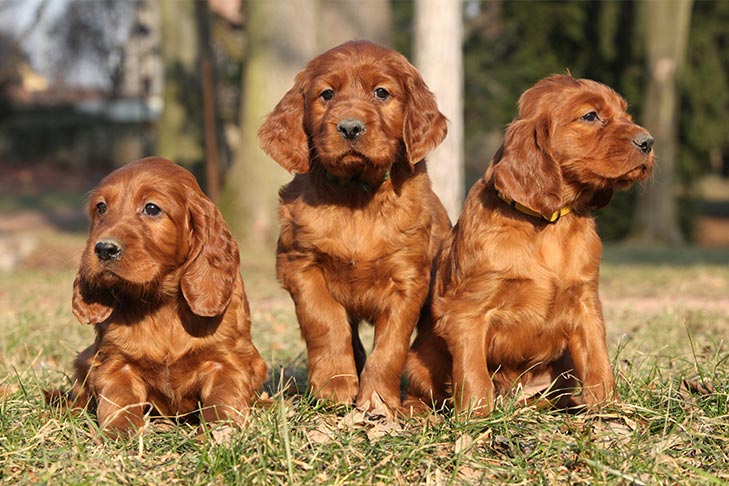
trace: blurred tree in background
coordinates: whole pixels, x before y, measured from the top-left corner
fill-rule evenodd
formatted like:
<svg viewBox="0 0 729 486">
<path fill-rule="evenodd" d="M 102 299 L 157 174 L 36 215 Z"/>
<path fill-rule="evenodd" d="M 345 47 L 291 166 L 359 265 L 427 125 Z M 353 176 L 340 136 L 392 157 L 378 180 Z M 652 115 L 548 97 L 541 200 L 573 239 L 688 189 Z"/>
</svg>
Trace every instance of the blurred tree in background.
<svg viewBox="0 0 729 486">
<path fill-rule="evenodd" d="M 130 99 L 123 100 L 124 78 L 128 76 L 129 66 L 138 60 L 127 55 L 127 44 L 138 5 L 144 2 L 102 0 L 97 2 L 36 0 L 30 1 L 9 0 L 0 4 L 0 32 L 23 54 L 16 67 L 19 76 L 11 86 L 3 90 L 7 115 L 0 123 L 0 161 L 5 166 L 32 167 L 36 164 L 53 164 L 75 170 L 92 165 L 105 165 L 129 152 L 128 145 L 149 145 L 150 136 L 143 134 L 149 130 L 151 114 L 130 116 Z M 12 66 L 19 58 L 0 56 L 0 66 Z M 25 15 L 24 23 L 15 17 Z"/>
<path fill-rule="evenodd" d="M 676 168 L 678 180 L 693 180 L 710 169 L 729 177 L 729 132 L 727 121 L 729 110 L 729 1 L 698 1 L 693 3 L 692 27 L 689 31 L 686 65 L 681 81 L 681 109 L 679 113 L 680 140 L 679 159 L 683 162 Z"/>
<path fill-rule="evenodd" d="M 9 98 L 9 91 L 21 82 L 21 77 L 20 70 L 23 63 L 27 61 L 22 51 L 13 38 L 5 33 L 0 32 L 0 57 L 3 61 L 0 64 L 0 120 L 11 114 L 11 102 Z"/>
<path fill-rule="evenodd" d="M 390 46 L 392 42 L 392 25 L 390 0 L 367 0 L 366 5 L 360 0 L 318 0 L 317 15 L 317 54 L 323 52 L 344 42 L 355 39 L 367 39 L 383 45 Z"/>
<path fill-rule="evenodd" d="M 515 116 L 518 95 L 544 76 L 569 70 L 574 76 L 591 78 L 609 85 L 622 94 L 630 105 L 629 112 L 641 123 L 648 80 L 644 25 L 639 18 L 640 1 L 612 2 L 571 0 L 559 2 L 524 1 L 512 2 L 498 0 L 489 2 L 466 2 L 464 47 L 465 81 L 465 138 L 467 186 L 482 174 L 488 161 L 500 144 L 504 126 Z M 709 169 L 709 160 L 721 160 L 729 140 L 727 122 L 729 86 L 727 82 L 728 64 L 729 2 L 703 1 L 694 3 L 684 74 L 678 81 L 680 102 L 677 107 L 679 119 L 678 137 L 679 147 L 675 165 L 675 185 L 669 188 L 679 204 L 678 222 L 684 233 L 690 236 L 695 215 L 700 208 L 696 203 L 694 189 L 697 178 Z M 627 236 L 634 224 L 633 217 L 637 193 L 647 190 L 639 184 L 627 193 L 617 193 L 609 206 L 601 210 L 597 221 L 602 236 L 608 239 L 621 239 Z M 656 171 L 669 170 L 663 168 L 659 159 Z M 645 2 L 654 7 L 662 2 Z"/>
<path fill-rule="evenodd" d="M 654 151 L 659 167 L 645 191 L 639 194 L 635 212 L 637 217 L 631 234 L 631 240 L 645 244 L 665 243 L 670 244 L 681 244 L 685 241 L 680 229 L 677 214 L 675 175 L 678 127 L 678 106 L 677 81 L 682 74 L 690 20 L 692 0 L 677 0 L 673 2 L 642 2 L 640 12 L 641 22 L 645 27 L 646 60 L 648 77 L 641 117 L 643 123 L 651 132 L 655 140 Z"/>
<path fill-rule="evenodd" d="M 278 191 L 281 186 L 293 178 L 258 148 L 256 134 L 265 117 L 292 86 L 295 75 L 318 53 L 354 37 L 363 37 L 386 42 L 390 32 L 389 19 L 389 3 L 385 0 L 373 0 L 363 9 L 361 3 L 350 0 L 293 0 L 285 2 L 253 1 L 245 3 L 247 48 L 242 87 L 240 121 L 241 144 L 236 160 L 227 177 L 223 203 L 223 208 L 234 235 L 245 247 L 269 247 L 275 244 L 278 234 Z"/>
<path fill-rule="evenodd" d="M 595 79 L 611 86 L 623 95 L 631 106 L 630 111 L 635 116 L 639 113 L 642 89 L 644 83 L 643 52 L 637 39 L 642 35 L 636 16 L 635 5 L 631 2 L 589 2 L 577 1 L 557 2 L 525 1 L 521 2 L 489 2 L 472 11 L 467 23 L 464 50 L 466 80 L 465 89 L 467 102 L 465 110 L 466 130 L 465 148 L 468 185 L 482 175 L 489 160 L 501 144 L 504 126 L 516 115 L 516 103 L 520 94 L 540 79 L 550 74 L 570 72 L 575 76 Z M 598 219 L 602 233 L 612 238 L 625 237 L 632 221 L 625 216 L 632 213 L 633 194 L 618 193 Z"/>
<path fill-rule="evenodd" d="M 202 89 L 199 66 L 200 52 L 199 30 L 196 18 L 197 12 L 195 6 L 196 0 L 160 0 L 161 53 L 164 66 L 164 92 L 163 96 L 164 108 L 157 124 L 157 140 L 156 151 L 158 155 L 186 165 L 203 160 Z"/>
<path fill-rule="evenodd" d="M 415 60 L 414 2 L 372 0 L 364 3 L 351 0 L 107 0 L 95 1 L 5 0 L 0 5 L 0 164 L 41 159 L 72 161 L 78 167 L 91 164 L 113 167 L 137 154 L 160 153 L 190 167 L 202 181 L 220 178 L 224 184 L 222 202 L 232 227 L 240 240 L 269 245 L 275 240 L 277 189 L 291 177 L 258 150 L 254 132 L 292 82 L 294 76 L 314 55 L 349 38 L 368 38 L 394 47 Z M 481 175 L 502 140 L 504 126 L 515 116 L 518 95 L 544 76 L 569 70 L 574 76 L 592 78 L 612 86 L 628 100 L 633 117 L 644 124 L 649 80 L 645 22 L 640 17 L 641 2 L 580 0 L 544 1 L 466 0 L 461 4 L 463 16 L 465 188 Z M 662 166 L 660 147 L 657 174 L 670 170 L 674 182 L 660 183 L 677 206 L 676 218 L 683 235 L 691 237 L 696 216 L 707 209 L 696 183 L 708 173 L 729 174 L 729 1 L 693 1 L 683 72 L 677 79 L 677 147 L 674 167 Z M 609 206 L 599 212 L 598 224 L 602 237 L 619 240 L 644 223 L 634 217 L 638 195 L 652 190 L 639 185 L 629 192 L 616 194 Z M 145 117 L 114 119 L 107 108 L 90 114 L 84 110 L 102 94 L 114 102 L 136 98 L 147 111 Z M 164 109 L 159 113 L 154 81 L 142 68 L 139 56 L 165 66 Z M 219 176 L 201 171 L 205 159 L 210 159 L 211 140 L 218 142 Z M 203 97 L 201 75 L 208 57 L 214 91 Z M 137 77 L 145 88 L 135 94 L 124 93 L 130 77 Z M 13 24 L 17 14 L 30 9 L 36 19 L 21 25 Z M 92 77 L 96 91 L 67 89 L 69 83 L 87 83 Z M 39 75 L 32 66 L 40 59 L 53 66 Z M 48 30 L 46 42 L 30 41 L 38 30 Z M 144 9 L 159 11 L 143 22 L 135 20 Z M 668 0 L 671 14 L 676 12 L 676 0 Z M 648 9 L 667 2 L 644 2 Z M 134 137 L 145 140 L 134 151 Z M 104 149 L 105 144 L 128 150 Z M 44 46 L 45 55 L 33 51 Z"/>
<path fill-rule="evenodd" d="M 463 25 L 462 0 L 416 0 L 414 12 L 414 64 L 420 71 L 430 90 L 435 94 L 439 110 L 448 118 L 448 134 L 440 146 L 427 156 L 428 170 L 434 191 L 440 198 L 452 222 L 456 222 L 460 213 L 464 197 L 463 104 Z"/>
<path fill-rule="evenodd" d="M 213 39 L 211 31 L 211 12 L 206 3 L 198 1 L 195 4 L 195 14 L 198 32 L 199 64 L 202 104 L 202 121 L 204 137 L 205 188 L 208 196 L 215 202 L 219 202 L 220 197 L 221 171 L 219 156 L 219 145 L 221 130 L 219 130 L 216 89 L 217 85 L 214 64 Z"/>
<path fill-rule="evenodd" d="M 259 149 L 256 136 L 259 126 L 278 101 L 291 86 L 295 75 L 305 64 L 315 51 L 316 0 L 293 0 L 285 3 L 256 1 L 246 2 L 244 10 L 246 39 L 246 48 L 242 79 L 240 121 L 240 141 L 238 153 L 226 179 L 222 203 L 224 213 L 234 235 L 243 245 L 260 247 L 274 244 L 278 232 L 277 215 L 278 188 L 290 179 L 288 174 L 271 160 Z"/>
<path fill-rule="evenodd" d="M 685 235 L 690 239 L 703 236 L 697 232 L 702 229 L 706 237 L 706 230 L 696 218 L 701 215 L 705 220 L 712 219 L 716 222 L 729 221 L 729 191 L 725 182 L 729 180 L 729 1 L 694 1 L 692 11 L 692 17 L 684 70 L 679 82 L 680 107 L 678 115 L 678 148 L 675 169 L 675 180 L 680 189 L 677 200 L 681 227 Z M 711 191 L 701 191 L 697 181 L 711 179 L 720 181 Z M 725 235 L 719 237 L 719 242 L 728 242 L 729 224 L 714 228 Z"/>
<path fill-rule="evenodd" d="M 95 74 L 101 76 L 99 83 L 107 85 L 114 96 L 119 92 L 125 65 L 124 45 L 129 33 L 132 18 L 136 7 L 135 3 L 110 0 L 99 0 L 92 2 L 81 0 L 69 0 L 65 5 L 60 21 L 53 24 L 50 33 L 51 37 L 57 44 L 56 55 L 51 58 L 53 69 L 60 78 L 71 78 L 93 66 Z M 41 6 L 48 4 L 44 2 Z"/>
</svg>

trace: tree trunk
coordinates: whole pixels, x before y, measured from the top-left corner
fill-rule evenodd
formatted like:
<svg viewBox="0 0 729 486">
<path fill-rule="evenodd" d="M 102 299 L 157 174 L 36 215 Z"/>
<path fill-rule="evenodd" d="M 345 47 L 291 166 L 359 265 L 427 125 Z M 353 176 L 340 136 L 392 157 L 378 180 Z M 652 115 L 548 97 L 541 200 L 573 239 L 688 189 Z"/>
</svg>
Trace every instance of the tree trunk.
<svg viewBox="0 0 729 486">
<path fill-rule="evenodd" d="M 257 131 L 265 117 L 293 84 L 294 77 L 316 53 L 317 0 L 291 0 L 285 1 L 253 0 L 246 3 L 247 59 L 243 77 L 241 112 L 241 134 L 240 147 L 233 164 L 227 175 L 221 204 L 226 215 L 228 224 L 242 246 L 252 248 L 269 248 L 274 245 L 278 236 L 278 189 L 293 177 L 264 154 L 257 144 Z"/>
<path fill-rule="evenodd" d="M 684 60 L 688 37 L 692 0 L 675 0 L 668 2 L 645 2 L 641 4 L 643 21 L 646 31 L 646 48 L 649 77 L 641 122 L 651 133 L 655 140 L 656 167 L 651 181 L 645 191 L 639 193 L 636 211 L 636 222 L 630 240 L 644 244 L 681 244 L 684 240 L 679 228 L 674 179 L 678 132 L 678 101 L 677 82 Z"/>
<path fill-rule="evenodd" d="M 194 0 L 161 0 L 160 7 L 162 60 L 164 64 L 164 80 L 163 109 L 157 125 L 157 153 L 161 156 L 186 165 L 202 160 L 201 113 L 202 109 L 198 57 L 199 50 Z"/>
<path fill-rule="evenodd" d="M 368 0 L 365 4 L 360 0 L 319 0 L 319 22 L 317 46 L 320 53 L 344 42 L 355 39 L 366 39 L 390 47 L 392 40 L 390 0 Z"/>
<path fill-rule="evenodd" d="M 196 1 L 196 15 L 198 24 L 199 42 L 199 61 L 201 78 L 203 113 L 205 160 L 205 191 L 212 201 L 219 202 L 220 196 L 220 165 L 218 153 L 217 106 L 215 92 L 216 85 L 215 81 L 214 58 L 211 43 L 210 20 L 210 12 L 207 3 Z"/>
<path fill-rule="evenodd" d="M 463 108 L 462 15 L 462 0 L 416 0 L 415 5 L 415 63 L 429 87 L 435 94 L 440 111 L 449 119 L 448 134 L 444 142 L 431 154 L 426 158 L 430 176 L 433 182 L 433 189 L 440 198 L 453 222 L 457 220 L 463 202 L 464 192 Z"/>
</svg>

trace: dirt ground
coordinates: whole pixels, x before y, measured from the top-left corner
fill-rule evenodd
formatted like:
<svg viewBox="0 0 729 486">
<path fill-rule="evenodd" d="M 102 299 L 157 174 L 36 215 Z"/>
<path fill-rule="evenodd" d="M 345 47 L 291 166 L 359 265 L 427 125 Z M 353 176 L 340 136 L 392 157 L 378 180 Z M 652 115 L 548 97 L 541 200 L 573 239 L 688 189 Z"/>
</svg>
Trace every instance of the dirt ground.
<svg viewBox="0 0 729 486">
<path fill-rule="evenodd" d="M 80 251 L 78 241 L 87 229 L 87 220 L 83 210 L 84 196 L 103 176 L 107 170 L 103 168 L 81 170 L 48 162 L 34 162 L 22 165 L 0 163 L 0 271 L 7 271 L 17 267 L 28 268 L 65 268 L 76 265 Z"/>
</svg>

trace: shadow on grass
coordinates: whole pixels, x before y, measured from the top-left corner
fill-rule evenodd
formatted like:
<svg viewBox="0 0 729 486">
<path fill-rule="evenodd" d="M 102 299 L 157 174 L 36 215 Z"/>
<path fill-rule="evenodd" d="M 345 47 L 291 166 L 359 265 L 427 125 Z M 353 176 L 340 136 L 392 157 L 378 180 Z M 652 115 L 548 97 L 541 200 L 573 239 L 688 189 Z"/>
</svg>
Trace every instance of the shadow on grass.
<svg viewBox="0 0 729 486">
<path fill-rule="evenodd" d="M 606 244 L 604 249 L 602 262 L 611 265 L 657 265 L 687 266 L 704 265 L 729 265 L 729 248 L 704 248 L 694 247 L 666 248 L 658 247 L 651 248 L 643 247 L 635 247 L 627 245 Z"/>
<path fill-rule="evenodd" d="M 262 388 L 262 391 L 268 393 L 271 397 L 283 391 L 285 396 L 302 395 L 307 391 L 307 369 L 304 355 L 299 355 L 298 357 L 285 363 L 269 363 L 270 367 L 267 379 Z"/>
</svg>

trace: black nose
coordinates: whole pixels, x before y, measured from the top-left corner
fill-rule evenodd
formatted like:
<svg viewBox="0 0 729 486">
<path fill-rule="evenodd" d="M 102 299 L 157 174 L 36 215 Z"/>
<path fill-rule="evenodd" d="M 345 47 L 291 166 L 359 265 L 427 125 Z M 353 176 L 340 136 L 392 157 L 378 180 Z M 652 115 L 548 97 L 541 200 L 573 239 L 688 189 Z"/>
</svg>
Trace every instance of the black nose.
<svg viewBox="0 0 729 486">
<path fill-rule="evenodd" d="M 652 149 L 654 143 L 654 139 L 649 133 L 645 132 L 639 134 L 633 139 L 633 143 L 644 153 L 649 153 Z"/>
<path fill-rule="evenodd" d="M 103 261 L 115 260 L 120 258 L 123 252 L 122 246 L 117 242 L 111 239 L 105 239 L 97 242 L 94 247 L 94 251 L 98 258 Z"/>
<path fill-rule="evenodd" d="M 364 122 L 358 119 L 354 118 L 346 118 L 340 122 L 337 126 L 337 130 L 342 136 L 344 138 L 348 140 L 357 140 L 362 134 L 365 130 L 365 126 Z"/>
</svg>

